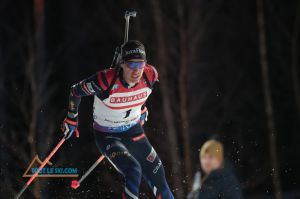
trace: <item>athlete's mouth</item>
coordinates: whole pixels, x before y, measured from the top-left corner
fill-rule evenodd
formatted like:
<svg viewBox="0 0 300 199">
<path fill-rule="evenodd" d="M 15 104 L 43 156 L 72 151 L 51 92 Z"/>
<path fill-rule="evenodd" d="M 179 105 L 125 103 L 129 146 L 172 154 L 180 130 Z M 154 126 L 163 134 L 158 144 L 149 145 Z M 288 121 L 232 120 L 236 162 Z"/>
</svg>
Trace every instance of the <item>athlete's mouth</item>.
<svg viewBox="0 0 300 199">
<path fill-rule="evenodd" d="M 134 75 L 132 75 L 133 80 L 134 79 L 137 79 L 141 76 L 138 74 Z"/>
</svg>

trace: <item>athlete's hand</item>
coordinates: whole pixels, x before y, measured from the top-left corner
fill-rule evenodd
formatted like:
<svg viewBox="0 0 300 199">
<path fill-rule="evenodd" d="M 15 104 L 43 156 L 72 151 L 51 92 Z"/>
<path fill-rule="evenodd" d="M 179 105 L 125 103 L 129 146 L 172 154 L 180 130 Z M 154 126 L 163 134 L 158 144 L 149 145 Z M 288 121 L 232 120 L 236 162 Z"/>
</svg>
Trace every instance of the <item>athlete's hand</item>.
<svg viewBox="0 0 300 199">
<path fill-rule="evenodd" d="M 76 118 L 72 118 L 66 117 L 63 122 L 61 128 L 62 132 L 64 133 L 65 137 L 66 140 L 70 138 L 75 131 L 76 134 L 77 139 L 79 137 L 78 124 L 78 117 Z"/>
</svg>

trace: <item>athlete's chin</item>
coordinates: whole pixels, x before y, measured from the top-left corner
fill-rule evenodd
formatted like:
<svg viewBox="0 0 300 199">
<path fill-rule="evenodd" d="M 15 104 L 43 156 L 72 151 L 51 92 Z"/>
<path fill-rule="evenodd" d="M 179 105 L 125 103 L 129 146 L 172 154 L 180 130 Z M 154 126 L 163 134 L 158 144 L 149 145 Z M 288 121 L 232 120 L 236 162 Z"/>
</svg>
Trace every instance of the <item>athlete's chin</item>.
<svg viewBox="0 0 300 199">
<path fill-rule="evenodd" d="M 139 82 L 141 78 L 139 77 L 135 77 L 137 78 L 131 78 L 131 82 L 134 83 L 138 83 Z"/>
</svg>

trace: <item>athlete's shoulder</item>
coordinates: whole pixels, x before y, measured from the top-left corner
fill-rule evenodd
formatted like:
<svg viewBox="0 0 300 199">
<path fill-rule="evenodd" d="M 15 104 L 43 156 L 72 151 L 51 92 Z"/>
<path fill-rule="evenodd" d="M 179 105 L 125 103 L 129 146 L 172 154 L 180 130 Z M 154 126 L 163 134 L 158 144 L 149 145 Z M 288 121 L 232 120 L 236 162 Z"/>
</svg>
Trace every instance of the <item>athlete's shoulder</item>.
<svg viewBox="0 0 300 199">
<path fill-rule="evenodd" d="M 115 74 L 116 72 L 116 68 L 105 68 L 107 69 L 99 70 L 97 73 L 97 74 L 102 73 L 106 75 L 108 77 L 109 77 Z"/>
<path fill-rule="evenodd" d="M 100 85 L 104 90 L 108 88 L 110 84 L 113 80 L 114 76 L 115 77 L 117 70 L 116 68 L 106 68 L 108 69 L 100 70 L 98 71 L 97 74 L 98 81 Z"/>
<path fill-rule="evenodd" d="M 150 80 L 152 80 L 152 82 L 154 82 L 158 80 L 158 73 L 156 69 L 153 65 L 147 64 L 146 63 L 144 70 L 145 73 Z"/>
</svg>

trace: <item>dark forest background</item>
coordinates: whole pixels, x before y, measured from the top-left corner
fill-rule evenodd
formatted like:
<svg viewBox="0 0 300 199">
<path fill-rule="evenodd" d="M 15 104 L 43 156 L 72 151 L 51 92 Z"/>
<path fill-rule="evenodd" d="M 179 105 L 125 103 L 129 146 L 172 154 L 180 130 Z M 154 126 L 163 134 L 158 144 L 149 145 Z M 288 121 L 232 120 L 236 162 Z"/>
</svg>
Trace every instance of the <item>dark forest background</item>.
<svg viewBox="0 0 300 199">
<path fill-rule="evenodd" d="M 59 127 L 65 115 L 70 86 L 99 70 L 109 67 L 113 56 L 115 47 L 123 42 L 124 32 L 124 10 L 136 10 L 139 14 L 130 21 L 129 39 L 138 39 L 145 44 L 148 61 L 158 68 L 160 82 L 147 103 L 150 111 L 149 120 L 145 127 L 148 136 L 164 163 L 168 181 L 177 198 L 184 198 L 191 187 L 193 175 L 199 167 L 198 150 L 203 142 L 212 137 L 220 139 L 224 143 L 226 156 L 231 162 L 241 183 L 245 198 L 300 198 L 300 172 L 299 149 L 300 133 L 299 31 L 300 19 L 300 0 L 247 0 L 243 1 L 223 0 L 164 0 L 135 1 L 131 0 L 116 1 L 76 0 L 0 0 L 0 137 L 1 149 L 0 198 L 12 198 L 22 187 L 26 181 L 22 176 L 33 157 L 38 154 L 42 161 L 62 136 Z M 24 198 L 119 198 L 122 187 L 122 178 L 111 166 L 109 162 L 103 161 L 77 190 L 71 190 L 69 178 L 37 178 L 24 194 Z M 79 168 L 81 176 L 99 156 L 92 133 L 92 106 L 93 98 L 83 98 L 80 109 L 80 139 L 72 138 L 60 148 L 51 161 L 56 165 Z M 141 198 L 153 198 L 150 190 L 143 182 L 141 192 Z"/>
</svg>

